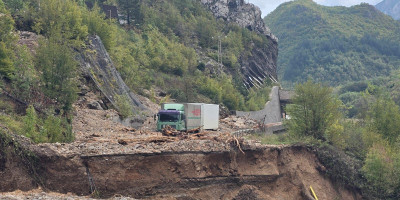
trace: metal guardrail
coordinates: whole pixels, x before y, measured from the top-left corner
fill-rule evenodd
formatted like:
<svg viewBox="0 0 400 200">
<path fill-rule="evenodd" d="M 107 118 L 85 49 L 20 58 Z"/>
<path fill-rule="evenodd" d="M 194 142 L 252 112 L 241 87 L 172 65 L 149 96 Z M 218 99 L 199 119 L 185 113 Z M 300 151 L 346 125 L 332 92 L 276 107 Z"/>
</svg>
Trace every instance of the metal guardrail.
<svg viewBox="0 0 400 200">
<path fill-rule="evenodd" d="M 248 129 L 244 129 L 236 131 L 231 133 L 231 135 L 237 137 L 241 137 L 245 136 L 249 134 L 260 133 L 262 133 L 266 135 L 274 134 L 278 134 L 282 132 L 286 131 L 286 127 L 285 126 L 281 124 L 282 125 L 273 126 L 269 127 L 265 127 L 265 126 L 260 128 Z"/>
<path fill-rule="evenodd" d="M 254 129 L 241 129 L 243 130 L 239 130 L 232 133 L 230 134 L 236 137 L 242 137 L 246 135 L 247 134 L 251 134 L 256 132 L 256 130 Z"/>
</svg>

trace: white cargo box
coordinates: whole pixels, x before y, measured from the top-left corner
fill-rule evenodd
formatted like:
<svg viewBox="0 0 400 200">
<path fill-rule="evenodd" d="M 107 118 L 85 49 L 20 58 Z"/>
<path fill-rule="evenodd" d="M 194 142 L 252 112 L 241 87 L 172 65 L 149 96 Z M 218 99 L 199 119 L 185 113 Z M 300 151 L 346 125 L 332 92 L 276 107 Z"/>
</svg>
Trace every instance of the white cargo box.
<svg viewBox="0 0 400 200">
<path fill-rule="evenodd" d="M 194 129 L 200 127 L 203 129 L 213 130 L 217 130 L 219 127 L 219 105 L 214 104 L 192 103 L 186 103 L 185 106 L 186 122 L 187 130 Z"/>
<path fill-rule="evenodd" d="M 213 104 L 204 104 L 203 107 L 202 111 L 203 121 L 203 129 L 208 129 L 217 130 L 219 127 L 219 105 Z"/>
</svg>

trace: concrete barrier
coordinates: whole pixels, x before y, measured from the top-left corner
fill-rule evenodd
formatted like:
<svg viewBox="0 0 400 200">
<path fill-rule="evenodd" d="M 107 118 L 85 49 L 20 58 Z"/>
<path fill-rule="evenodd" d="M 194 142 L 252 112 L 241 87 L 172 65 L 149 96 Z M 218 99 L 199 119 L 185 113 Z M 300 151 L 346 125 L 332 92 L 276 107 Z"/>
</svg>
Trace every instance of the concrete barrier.
<svg viewBox="0 0 400 200">
<path fill-rule="evenodd" d="M 236 111 L 236 116 L 241 116 L 249 118 L 263 123 L 264 124 L 268 124 L 273 123 L 282 122 L 281 111 L 280 101 L 279 96 L 279 88 L 278 86 L 274 86 L 271 90 L 270 97 L 270 101 L 268 101 L 265 105 L 264 109 L 257 111 L 251 111 L 247 112 L 243 111 Z"/>
</svg>

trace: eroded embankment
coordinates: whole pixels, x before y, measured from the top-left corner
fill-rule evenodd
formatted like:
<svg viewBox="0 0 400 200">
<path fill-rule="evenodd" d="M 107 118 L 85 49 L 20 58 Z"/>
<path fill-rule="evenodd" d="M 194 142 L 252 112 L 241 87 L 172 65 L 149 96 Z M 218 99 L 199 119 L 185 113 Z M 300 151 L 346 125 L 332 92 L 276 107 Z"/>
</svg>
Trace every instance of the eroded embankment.
<svg viewBox="0 0 400 200">
<path fill-rule="evenodd" d="M 336 186 L 327 178 L 323 174 L 321 165 L 313 152 L 306 147 L 300 146 L 267 146 L 257 145 L 257 147 L 248 144 L 242 146 L 244 154 L 234 146 L 228 151 L 192 151 L 105 155 L 79 155 L 61 156 L 43 145 L 35 150 L 40 161 L 40 166 L 37 172 L 43 188 L 57 192 L 65 193 L 69 192 L 81 195 L 89 195 L 91 188 L 96 187 L 102 197 L 109 197 L 116 194 L 141 198 L 204 199 L 239 199 L 243 197 L 255 199 L 308 199 L 309 193 L 308 189 L 311 184 L 320 199 L 359 199 L 359 195 L 347 189 Z M 19 173 L 23 178 L 4 180 L 11 168 L 24 168 L 17 165 L 18 159 L 8 158 L 4 168 L 0 175 L 2 182 L 0 191 L 8 191 L 18 189 L 33 189 L 34 185 L 25 183 L 34 182 L 34 178 L 28 178 L 27 174 Z M 88 171 L 93 182 L 89 182 Z"/>
</svg>

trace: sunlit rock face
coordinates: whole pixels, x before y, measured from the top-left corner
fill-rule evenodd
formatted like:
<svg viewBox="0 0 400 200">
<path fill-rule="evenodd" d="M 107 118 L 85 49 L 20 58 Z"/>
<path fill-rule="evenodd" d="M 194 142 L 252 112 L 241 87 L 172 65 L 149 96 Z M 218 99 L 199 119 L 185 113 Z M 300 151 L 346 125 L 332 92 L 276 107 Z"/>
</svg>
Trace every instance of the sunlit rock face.
<svg viewBox="0 0 400 200">
<path fill-rule="evenodd" d="M 242 55 L 239 61 L 241 65 L 241 70 L 243 77 L 243 84 L 248 88 L 262 85 L 265 81 L 269 79 L 276 83 L 277 79 L 277 71 L 278 43 L 278 39 L 273 35 L 268 27 L 264 23 L 261 17 L 261 10 L 255 5 L 247 3 L 243 0 L 201 0 L 202 3 L 211 10 L 215 17 L 220 18 L 228 22 L 236 23 L 241 27 L 246 28 L 257 33 L 265 36 L 270 41 L 267 46 L 259 47 L 254 42 L 250 48 L 252 48 L 251 56 Z"/>
</svg>

